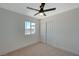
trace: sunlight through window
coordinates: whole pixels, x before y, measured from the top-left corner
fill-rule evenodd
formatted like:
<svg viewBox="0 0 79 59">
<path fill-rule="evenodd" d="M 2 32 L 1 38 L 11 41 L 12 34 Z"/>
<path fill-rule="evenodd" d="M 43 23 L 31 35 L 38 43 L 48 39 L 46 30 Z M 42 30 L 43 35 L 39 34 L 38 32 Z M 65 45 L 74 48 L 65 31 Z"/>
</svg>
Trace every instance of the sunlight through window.
<svg viewBox="0 0 79 59">
<path fill-rule="evenodd" d="M 35 23 L 29 21 L 25 21 L 25 35 L 28 35 L 36 33 L 35 32 Z"/>
</svg>

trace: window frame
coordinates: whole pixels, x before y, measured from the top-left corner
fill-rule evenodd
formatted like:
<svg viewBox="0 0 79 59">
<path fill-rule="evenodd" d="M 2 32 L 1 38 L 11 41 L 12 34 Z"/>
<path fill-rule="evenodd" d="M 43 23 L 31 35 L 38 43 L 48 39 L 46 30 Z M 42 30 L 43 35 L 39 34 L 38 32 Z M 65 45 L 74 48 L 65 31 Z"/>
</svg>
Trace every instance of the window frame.
<svg viewBox="0 0 79 59">
<path fill-rule="evenodd" d="M 25 36 L 26 35 L 30 35 L 33 34 L 31 35 L 35 34 L 36 30 L 36 23 L 31 21 L 25 21 Z M 27 30 L 26 32 L 27 28 L 27 22 L 30 22 L 30 28 L 29 26 L 30 30 L 29 28 L 29 34 L 27 32 L 26 34 Z M 34 25 L 31 24 L 34 23 Z M 35 28 L 32 28 L 33 27 Z"/>
</svg>

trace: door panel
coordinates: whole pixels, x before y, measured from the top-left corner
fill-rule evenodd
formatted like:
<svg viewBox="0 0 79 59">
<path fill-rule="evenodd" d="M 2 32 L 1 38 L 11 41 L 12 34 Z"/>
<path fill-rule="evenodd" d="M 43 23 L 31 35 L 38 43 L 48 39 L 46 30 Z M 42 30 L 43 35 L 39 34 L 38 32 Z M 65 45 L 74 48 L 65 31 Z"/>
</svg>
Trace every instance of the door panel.
<svg viewBox="0 0 79 59">
<path fill-rule="evenodd" d="M 54 42 L 54 37 L 53 28 L 54 30 L 53 26 L 53 22 L 47 22 L 46 33 L 47 37 L 46 35 L 47 39 L 47 44 L 48 44 L 52 45 Z"/>
</svg>

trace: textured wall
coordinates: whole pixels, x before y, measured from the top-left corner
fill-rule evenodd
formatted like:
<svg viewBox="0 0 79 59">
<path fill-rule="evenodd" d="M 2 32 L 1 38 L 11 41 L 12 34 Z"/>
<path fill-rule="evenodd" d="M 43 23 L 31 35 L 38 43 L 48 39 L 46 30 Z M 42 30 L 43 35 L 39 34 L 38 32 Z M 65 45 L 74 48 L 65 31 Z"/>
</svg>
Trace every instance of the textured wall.
<svg viewBox="0 0 79 59">
<path fill-rule="evenodd" d="M 19 48 L 21 48 L 28 45 L 39 41 L 39 21 L 35 19 L 28 17 L 27 17 L 24 15 L 23 15 L 13 12 L 0 8 L 0 54 L 4 54 L 11 51 L 15 50 Z M 24 31 L 24 21 L 28 20 L 27 19 L 36 23 L 37 24 L 36 27 L 36 33 L 37 34 L 31 35 L 29 39 L 25 36 Z"/>
<path fill-rule="evenodd" d="M 65 49 L 66 50 L 70 51 L 74 53 L 79 54 L 79 46 L 78 48 L 79 42 L 79 8 L 78 8 L 65 12 L 61 13 L 47 18 L 43 20 L 41 20 L 41 40 L 44 42 L 46 42 L 51 45 L 54 46 Z M 49 27 L 47 27 L 47 32 L 48 30 L 47 35 L 46 37 L 46 25 L 47 23 L 47 26 L 51 26 Z M 52 22 L 52 26 L 51 24 Z M 51 33 L 50 31 L 51 29 Z M 48 39 L 45 39 L 46 38 Z"/>
</svg>

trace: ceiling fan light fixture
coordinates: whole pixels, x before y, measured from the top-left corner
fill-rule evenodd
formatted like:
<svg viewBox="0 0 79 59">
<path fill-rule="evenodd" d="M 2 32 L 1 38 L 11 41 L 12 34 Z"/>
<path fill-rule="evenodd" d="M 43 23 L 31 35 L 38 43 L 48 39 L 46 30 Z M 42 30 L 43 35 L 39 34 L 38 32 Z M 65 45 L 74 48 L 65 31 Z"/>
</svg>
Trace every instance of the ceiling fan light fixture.
<svg viewBox="0 0 79 59">
<path fill-rule="evenodd" d="M 40 8 L 39 10 L 34 8 L 28 7 L 27 8 L 32 10 L 39 11 L 35 14 L 33 15 L 35 16 L 39 14 L 40 16 L 44 16 L 42 15 L 46 16 L 45 12 L 56 10 L 56 8 L 54 8 L 44 9 L 45 3 L 41 3 Z"/>
<path fill-rule="evenodd" d="M 43 13 L 38 14 L 41 16 L 43 16 Z"/>
</svg>

